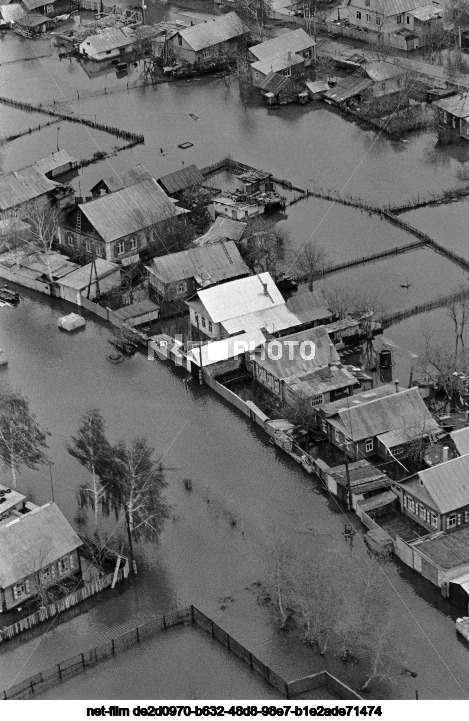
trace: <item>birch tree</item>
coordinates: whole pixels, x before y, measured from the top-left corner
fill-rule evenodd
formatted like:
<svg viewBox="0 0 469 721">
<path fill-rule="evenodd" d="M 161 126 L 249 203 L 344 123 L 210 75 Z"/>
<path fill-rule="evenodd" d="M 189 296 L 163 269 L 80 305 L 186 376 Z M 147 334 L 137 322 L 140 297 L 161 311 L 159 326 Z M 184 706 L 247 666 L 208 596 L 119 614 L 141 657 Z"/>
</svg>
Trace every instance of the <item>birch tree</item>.
<svg viewBox="0 0 469 721">
<path fill-rule="evenodd" d="M 98 408 L 91 408 L 82 416 L 79 428 L 76 436 L 72 436 L 71 443 L 66 446 L 68 451 L 91 475 L 91 484 L 81 484 L 78 493 L 79 506 L 83 509 L 91 508 L 94 515 L 94 525 L 96 530 L 98 523 L 98 517 L 99 511 L 108 501 L 109 484 L 101 480 L 111 462 L 112 450 L 106 437 L 104 420 Z"/>
<path fill-rule="evenodd" d="M 304 276 L 308 283 L 309 290 L 312 291 L 314 281 L 320 277 L 327 266 L 327 255 L 325 250 L 310 240 L 303 248 L 296 258 L 296 266 L 300 275 Z"/>
<path fill-rule="evenodd" d="M 0 391 L 0 456 L 5 467 L 9 469 L 12 475 L 13 488 L 17 489 L 17 477 L 21 467 L 24 466 L 30 469 L 36 469 L 39 464 L 47 461 L 44 451 L 47 447 L 46 439 L 49 433 L 41 429 L 34 414 L 30 411 L 29 403 L 19 391 L 4 387 Z"/>
<path fill-rule="evenodd" d="M 11 232 L 7 233 L 3 240 L 2 245 L 3 250 L 16 250 L 22 258 L 31 256 L 39 260 L 44 264 L 49 281 L 53 283 L 53 277 L 51 265 L 51 256 L 53 243 L 57 240 L 60 215 L 57 209 L 49 207 L 42 207 L 35 203 L 30 203 L 24 215 L 24 221 L 29 227 L 17 229 L 12 225 Z"/>
</svg>

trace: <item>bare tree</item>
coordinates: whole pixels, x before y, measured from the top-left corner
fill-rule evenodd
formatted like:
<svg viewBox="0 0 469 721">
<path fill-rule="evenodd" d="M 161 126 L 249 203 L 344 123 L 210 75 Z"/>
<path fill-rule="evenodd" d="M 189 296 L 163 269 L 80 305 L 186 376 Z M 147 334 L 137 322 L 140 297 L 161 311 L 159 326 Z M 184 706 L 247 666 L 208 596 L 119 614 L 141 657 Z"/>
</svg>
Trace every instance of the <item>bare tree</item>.
<svg viewBox="0 0 469 721">
<path fill-rule="evenodd" d="M 281 267 L 287 264 L 291 251 L 290 237 L 288 232 L 271 224 L 260 218 L 255 218 L 250 224 L 241 245 L 240 250 L 247 265 L 253 273 L 269 272 L 274 277 L 279 274 Z"/>
<path fill-rule="evenodd" d="M 458 350 L 458 346 L 460 343 L 463 350 L 465 346 L 465 331 L 467 323 L 469 319 L 469 295 L 465 286 L 461 284 L 460 289 L 460 294 L 449 301 L 447 305 L 447 314 L 453 323 L 455 334 L 455 353 L 457 354 Z"/>
<path fill-rule="evenodd" d="M 322 275 L 328 264 L 327 254 L 324 248 L 317 245 L 314 241 L 310 240 L 302 249 L 296 258 L 295 265 L 300 275 L 304 276 L 308 283 L 309 290 L 312 291 L 314 281 Z"/>
<path fill-rule="evenodd" d="M 50 262 L 53 244 L 57 240 L 60 215 L 58 209 L 42 206 L 32 202 L 27 208 L 24 217 L 28 227 L 16 229 L 13 226 L 11 232 L 7 233 L 2 244 L 4 250 L 16 250 L 24 257 L 30 256 L 34 257 L 44 264 L 49 281 L 53 283 L 53 276 Z"/>
<path fill-rule="evenodd" d="M 13 488 L 17 488 L 17 475 L 21 467 L 25 466 L 30 469 L 34 469 L 46 460 L 44 450 L 47 446 L 46 439 L 49 433 L 41 429 L 37 422 L 35 415 L 30 411 L 29 403 L 20 392 L 3 385 L 0 389 L 0 456 L 5 466 L 9 468 L 12 474 Z"/>
</svg>

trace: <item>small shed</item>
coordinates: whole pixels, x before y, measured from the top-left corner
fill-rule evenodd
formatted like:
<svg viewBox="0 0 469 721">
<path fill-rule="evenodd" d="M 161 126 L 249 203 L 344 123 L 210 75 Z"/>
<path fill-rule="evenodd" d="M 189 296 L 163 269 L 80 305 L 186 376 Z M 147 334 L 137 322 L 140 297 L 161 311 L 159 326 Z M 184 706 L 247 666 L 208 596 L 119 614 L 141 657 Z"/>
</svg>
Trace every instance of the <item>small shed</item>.
<svg viewBox="0 0 469 721">
<path fill-rule="evenodd" d="M 287 104 L 295 102 L 299 102 L 299 96 L 304 89 L 301 85 L 290 77 L 274 72 L 270 72 L 265 79 L 259 86 L 262 93 L 266 98 L 269 105 L 276 104 Z"/>
<path fill-rule="evenodd" d="M 124 323 L 129 326 L 133 327 L 147 323 L 158 319 L 160 311 L 160 307 L 149 299 L 133 303 L 123 307 L 114 312 L 114 315 L 118 317 Z"/>
<path fill-rule="evenodd" d="M 193 164 L 179 170 L 159 178 L 157 182 L 169 196 L 178 198 L 185 191 L 193 188 L 197 188 L 203 185 L 205 180 L 201 172 L 196 165 Z"/>
<path fill-rule="evenodd" d="M 317 100 L 321 99 L 326 92 L 331 88 L 328 83 L 324 81 L 314 81 L 306 80 L 305 84 L 307 88 L 309 96 L 312 100 Z"/>
<path fill-rule="evenodd" d="M 57 281 L 60 289 L 60 297 L 79 306 L 82 305 L 82 296 L 87 296 L 92 299 L 115 288 L 120 286 L 120 266 L 116 264 L 98 257 L 90 263 L 68 274 Z"/>
</svg>

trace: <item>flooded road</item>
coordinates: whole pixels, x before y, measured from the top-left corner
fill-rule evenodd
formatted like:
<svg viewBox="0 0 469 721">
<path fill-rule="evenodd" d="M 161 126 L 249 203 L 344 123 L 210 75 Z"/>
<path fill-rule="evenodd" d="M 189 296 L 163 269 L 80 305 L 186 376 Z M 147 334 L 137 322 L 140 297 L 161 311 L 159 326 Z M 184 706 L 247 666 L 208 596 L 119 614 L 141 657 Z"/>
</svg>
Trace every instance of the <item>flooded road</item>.
<svg viewBox="0 0 469 721">
<path fill-rule="evenodd" d="M 50 430 L 55 499 L 70 521 L 76 513 L 76 488 L 84 479 L 82 470 L 64 448 L 81 415 L 91 404 L 101 407 L 113 440 L 131 434 L 144 433 L 170 465 L 168 496 L 179 519 L 167 527 L 158 546 L 146 546 L 140 550 L 140 575 L 124 589 L 105 596 L 87 613 L 35 637 L 0 648 L 0 688 L 110 636 L 118 630 L 176 605 L 199 604 L 253 651 L 292 678 L 324 666 L 313 652 L 276 632 L 265 609 L 258 607 L 254 585 L 265 577 L 273 541 L 283 539 L 316 561 L 327 544 L 359 557 L 366 552 L 360 537 L 349 550 L 342 535 L 345 518 L 335 502 L 314 493 L 314 481 L 263 438 L 262 434 L 206 388 L 184 389 L 179 372 L 160 362 L 150 362 L 140 355 L 116 367 L 107 362 L 109 330 L 91 318 L 83 332 L 70 336 L 57 332 L 57 318 L 71 307 L 27 293 L 17 309 L 0 308 L 0 342 L 11 359 L 4 376 L 27 396 L 41 423 Z M 324 106 L 282 108 L 271 112 L 258 100 L 243 100 L 236 79 L 229 86 L 221 78 L 206 78 L 83 98 L 84 94 L 119 83 L 113 74 L 89 78 L 77 63 L 46 58 L 0 66 L 0 94 L 34 102 L 70 99 L 77 113 L 145 135 L 145 144 L 84 170 L 73 184 L 84 195 L 99 179 L 141 162 L 157 177 L 193 162 L 202 167 L 228 156 L 272 172 L 301 186 L 337 189 L 384 204 L 461 185 L 458 172 L 469 157 L 466 147 L 455 151 L 437 147 L 434 133 L 411 136 L 409 144 L 395 143 L 360 128 Z M 394 561 L 384 577 L 396 618 L 396 639 L 402 649 L 403 666 L 417 671 L 420 698 L 466 698 L 469 694 L 469 652 L 456 638 L 451 612 L 435 588 Z M 298 248 L 312 236 L 336 263 L 410 242 L 403 233 L 366 213 L 312 199 L 295 205 L 283 223 Z M 389 311 L 411 305 L 462 281 L 459 270 L 429 251 L 423 250 L 330 279 L 350 287 L 367 283 L 369 292 L 381 295 Z M 61 147 L 76 157 L 87 157 L 98 148 L 109 149 L 118 142 L 112 137 L 63 122 L 1 146 L 0 161 L 3 171 L 21 167 Z M 48 51 L 48 42 L 30 43 L 7 35 L 0 44 L 0 61 Z M 40 123 L 45 116 L 20 113 L 0 104 L 2 135 L 7 135 Z M 51 499 L 48 469 L 25 474 L 20 483 L 41 504 Z M 378 689 L 384 697 L 414 698 L 416 680 L 400 675 Z M 396 343 L 407 349 L 414 348 L 416 319 L 396 327 Z M 355 673 L 332 658 L 325 662 L 334 673 L 356 685 Z M 186 493 L 182 478 L 191 477 L 194 491 Z M 399 287 L 403 278 L 411 283 L 407 298 Z M 185 140 L 194 143 L 187 151 L 177 147 Z M 134 68 L 129 79 L 136 79 L 142 68 Z M 437 312 L 434 323 L 446 323 Z"/>
</svg>

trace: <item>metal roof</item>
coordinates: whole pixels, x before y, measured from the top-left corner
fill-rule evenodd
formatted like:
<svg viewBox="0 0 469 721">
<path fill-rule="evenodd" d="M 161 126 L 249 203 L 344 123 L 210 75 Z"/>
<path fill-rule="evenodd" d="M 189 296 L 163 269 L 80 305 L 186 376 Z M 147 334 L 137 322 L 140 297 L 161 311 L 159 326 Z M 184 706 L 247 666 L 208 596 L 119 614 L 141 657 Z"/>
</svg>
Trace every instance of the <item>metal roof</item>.
<svg viewBox="0 0 469 721">
<path fill-rule="evenodd" d="M 89 45 L 93 52 L 91 54 L 96 54 L 124 47 L 131 45 L 135 38 L 126 34 L 119 28 L 110 28 L 97 34 L 88 36 L 80 43 L 80 47 Z M 90 55 L 90 50 L 86 47 L 86 53 Z"/>
<path fill-rule="evenodd" d="M 25 168 L 0 175 L 0 210 L 4 211 L 17 206 L 31 201 L 60 186 L 59 184 L 45 177 L 36 165 L 32 165 Z"/>
<path fill-rule="evenodd" d="M 358 385 L 358 381 L 345 369 L 334 366 L 330 368 L 326 366 L 317 370 L 305 377 L 298 378 L 294 377 L 287 378 L 285 381 L 292 390 L 307 398 L 328 392 Z"/>
<path fill-rule="evenodd" d="M 22 3 L 28 12 L 29 11 L 34 10 L 40 7 L 44 7 L 47 3 L 46 4 L 46 0 L 21 0 Z"/>
<path fill-rule="evenodd" d="M 92 283 L 96 283 L 96 278 L 101 279 L 116 271 L 120 272 L 120 266 L 116 264 L 101 258 L 95 258 L 95 267 L 90 263 L 73 271 L 57 281 L 60 285 L 80 291 L 86 288 L 90 283 L 90 278 Z"/>
<path fill-rule="evenodd" d="M 327 416 L 333 416 L 338 414 L 342 410 L 354 406 L 360 405 L 368 401 L 375 400 L 382 397 L 393 394 L 396 392 L 394 385 L 388 384 L 356 394 L 348 398 L 331 402 L 322 406 L 322 413 Z"/>
<path fill-rule="evenodd" d="M 337 85 L 326 92 L 323 97 L 336 103 L 341 103 L 365 90 L 367 88 L 372 85 L 372 80 L 369 78 L 364 78 L 360 75 L 353 73 L 352 75 L 342 78 Z"/>
<path fill-rule="evenodd" d="M 287 301 L 287 307 L 304 323 L 332 318 L 333 314 L 327 304 L 322 290 L 313 291 L 292 295 Z"/>
<path fill-rule="evenodd" d="M 256 61 L 251 63 L 251 67 L 256 71 L 266 75 L 272 73 L 276 73 L 280 71 L 294 66 L 303 63 L 305 59 L 301 56 L 293 53 L 289 57 L 285 56 L 281 57 L 273 57 L 266 61 Z"/>
<path fill-rule="evenodd" d="M 469 528 L 465 527 L 447 534 L 443 534 L 438 537 L 413 544 L 414 548 L 436 563 L 443 568 L 454 568 L 469 563 Z"/>
<path fill-rule="evenodd" d="M 149 314 L 159 310 L 159 306 L 149 299 L 147 299 L 133 303 L 118 309 L 113 313 L 124 321 L 137 318 L 141 316 Z"/>
<path fill-rule="evenodd" d="M 175 206 L 154 179 L 149 179 L 79 205 L 80 209 L 105 242 L 111 242 L 159 223 L 171 217 L 175 217 L 185 211 Z"/>
<path fill-rule="evenodd" d="M 249 270 L 233 241 L 227 241 L 193 248 L 188 250 L 154 258 L 151 265 L 147 267 L 150 273 L 165 283 L 170 283 L 191 278 L 195 278 L 198 283 L 203 286 L 210 285 L 226 279 L 238 277 L 244 275 L 249 275 Z"/>
<path fill-rule="evenodd" d="M 284 76 L 272 71 L 266 77 L 263 81 L 260 86 L 261 91 L 265 93 L 271 93 L 275 95 L 279 94 L 283 89 L 290 89 L 290 92 L 300 92 L 304 89 L 290 77 Z"/>
<path fill-rule="evenodd" d="M 262 352 L 255 352 L 255 362 L 279 379 L 286 379 L 292 376 L 297 378 L 302 377 L 306 380 L 308 375 L 325 366 L 340 364 L 340 358 L 327 332 L 323 326 L 288 335 L 274 341 L 267 342 Z M 309 359 L 311 345 L 314 344 L 314 357 Z M 276 351 L 280 344 L 281 352 Z M 281 357 L 276 358 L 277 354 Z"/>
<path fill-rule="evenodd" d="M 379 82 L 393 78 L 402 75 L 406 72 L 403 68 L 400 68 L 393 64 L 383 61 L 377 61 L 375 62 L 367 63 L 363 65 L 364 71 L 373 82 Z"/>
<path fill-rule="evenodd" d="M 209 365 L 234 358 L 245 353 L 252 352 L 257 347 L 265 342 L 265 336 L 259 328 L 248 333 L 244 333 L 214 342 L 205 344 L 200 347 L 194 347 L 187 354 L 190 359 L 200 366 L 200 353 L 202 353 L 202 365 L 205 367 Z"/>
<path fill-rule="evenodd" d="M 38 570 L 56 561 L 81 546 L 82 542 L 54 502 L 44 506 L 37 508 L 6 524 L 0 526 L 0 546 L 2 550 L 0 557 L 0 587 L 5 589 L 31 574 L 34 570 Z"/>
<path fill-rule="evenodd" d="M 194 244 L 201 246 L 205 244 L 213 243 L 224 239 L 238 241 L 240 240 L 248 224 L 222 216 L 217 216 L 216 220 L 206 233 L 195 240 Z"/>
<path fill-rule="evenodd" d="M 469 117 L 469 93 L 467 92 L 456 95 L 434 102 L 433 105 L 457 117 L 464 118 Z"/>
<path fill-rule="evenodd" d="M 288 53 L 294 54 L 302 52 L 315 46 L 316 44 L 315 40 L 302 29 L 298 29 L 280 35 L 253 46 L 249 48 L 250 53 L 259 61 L 264 62 L 270 61 L 275 58 L 288 57 Z"/>
<path fill-rule="evenodd" d="M 465 427 L 450 433 L 450 436 L 460 456 L 464 455 L 469 453 L 469 427 Z"/>
<path fill-rule="evenodd" d="M 426 5 L 426 6 L 409 11 L 408 10 L 408 14 L 412 16 L 416 19 L 422 22 L 426 22 L 436 17 L 442 17 L 443 11 L 443 7 L 437 8 L 433 5 Z"/>
<path fill-rule="evenodd" d="M 305 83 L 309 91 L 313 94 L 323 93 L 330 89 L 330 87 L 327 82 L 319 80 L 320 81 L 314 81 L 306 80 Z"/>
<path fill-rule="evenodd" d="M 428 6 L 428 0 L 380 0 L 376 5 L 376 9 L 382 11 L 386 17 L 405 13 L 420 7 Z"/>
<path fill-rule="evenodd" d="M 198 298 L 203 305 L 213 322 L 217 323 L 222 322 L 269 308 L 286 305 L 284 300 L 273 279 L 268 272 L 240 279 L 199 291 L 194 298 Z M 267 287 L 267 293 L 264 292 L 264 283 Z M 192 300 L 188 300 L 189 306 Z"/>
<path fill-rule="evenodd" d="M 227 333 L 231 334 L 234 333 L 253 331 L 256 329 L 264 328 L 270 333 L 274 333 L 279 331 L 297 327 L 301 324 L 298 318 L 292 313 L 288 309 L 285 303 L 281 305 L 277 305 L 250 313 L 231 319 L 224 320 L 222 324 Z"/>
<path fill-rule="evenodd" d="M 422 400 L 418 388 L 413 388 L 395 393 L 348 408 L 344 408 L 338 412 L 341 423 L 344 427 L 346 435 L 355 442 L 367 438 L 374 437 L 392 430 L 401 429 L 406 431 L 407 442 L 417 437 L 423 432 L 428 433 L 437 432 L 439 427 Z"/>
<path fill-rule="evenodd" d="M 151 174 L 145 167 L 138 163 L 137 165 L 121 173 L 115 172 L 113 175 L 101 180 L 92 187 L 90 192 L 93 193 L 98 189 L 99 185 L 104 184 L 107 188 L 109 192 L 114 192 L 152 178 Z"/>
<path fill-rule="evenodd" d="M 211 46 L 222 43 L 248 33 L 249 31 L 242 21 L 234 11 L 229 13 L 192 26 L 179 31 L 178 33 L 195 52 Z"/>
<path fill-rule="evenodd" d="M 176 193 L 189 188 L 202 185 L 205 181 L 204 177 L 195 164 L 191 165 L 166 175 L 159 178 L 158 182 L 168 194 Z"/>
<path fill-rule="evenodd" d="M 450 512 L 465 506 L 469 505 L 469 454 L 466 454 L 417 473 L 419 482 L 427 492 L 433 501 L 434 507 L 442 514 Z M 412 487 L 418 491 L 419 486 L 415 480 Z M 409 488 L 413 494 L 415 492 Z"/>
<path fill-rule="evenodd" d="M 53 153 L 46 157 L 39 160 L 35 161 L 34 165 L 45 175 L 54 170 L 68 165 L 71 163 L 77 163 L 76 159 L 69 156 L 65 150 L 60 150 L 60 151 Z"/>
</svg>

